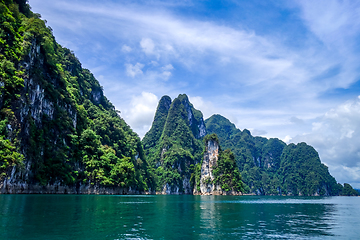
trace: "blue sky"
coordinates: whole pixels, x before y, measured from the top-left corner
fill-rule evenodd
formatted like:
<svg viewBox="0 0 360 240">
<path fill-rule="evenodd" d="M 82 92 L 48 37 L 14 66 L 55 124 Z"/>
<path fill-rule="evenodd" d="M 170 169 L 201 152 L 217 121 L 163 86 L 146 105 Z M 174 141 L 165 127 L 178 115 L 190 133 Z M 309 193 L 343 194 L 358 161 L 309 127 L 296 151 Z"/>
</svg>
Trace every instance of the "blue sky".
<svg viewBox="0 0 360 240">
<path fill-rule="evenodd" d="M 73 50 L 85 68 L 89 69 L 101 83 L 107 96 L 130 126 L 142 137 L 150 128 L 158 100 L 164 95 L 168 95 L 173 99 L 179 94 L 186 93 L 195 107 L 203 112 L 205 118 L 217 113 L 227 117 L 241 129 L 248 128 L 254 135 L 280 138 L 288 143 L 305 141 L 316 149 L 334 177 L 341 183 L 347 182 L 360 189 L 360 88 L 360 1 L 319 0 L 315 1 L 301 0 L 274 1 L 222 0 L 175 1 L 169 0 L 129 1 L 59 0 L 55 1 L 29 0 L 32 10 L 41 14 L 53 31 L 57 41 L 63 46 Z"/>
</svg>

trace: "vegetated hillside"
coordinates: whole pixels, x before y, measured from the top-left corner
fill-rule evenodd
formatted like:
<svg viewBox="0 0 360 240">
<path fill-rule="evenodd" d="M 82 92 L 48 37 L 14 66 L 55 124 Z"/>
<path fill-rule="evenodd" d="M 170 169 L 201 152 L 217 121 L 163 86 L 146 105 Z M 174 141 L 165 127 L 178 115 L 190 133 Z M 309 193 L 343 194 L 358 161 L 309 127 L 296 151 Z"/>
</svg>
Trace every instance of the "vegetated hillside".
<svg viewBox="0 0 360 240">
<path fill-rule="evenodd" d="M 360 190 L 358 189 L 353 189 L 353 188 L 350 184 L 346 183 L 345 182 L 343 188 L 340 189 L 342 189 L 340 195 L 345 196 L 360 196 Z"/>
<path fill-rule="evenodd" d="M 204 150 L 204 157 L 202 161 L 196 165 L 193 181 L 195 181 L 194 194 L 205 195 L 240 195 L 244 193 L 244 185 L 241 179 L 240 173 L 236 163 L 234 154 L 229 149 L 222 151 L 216 134 L 205 135 L 204 142 L 205 143 Z"/>
<path fill-rule="evenodd" d="M 318 154 L 315 149 L 305 143 L 293 144 L 286 145 L 283 141 L 275 138 L 270 139 L 252 136 L 250 132 L 245 129 L 242 131 L 238 129 L 227 119 L 220 115 L 214 115 L 205 121 L 208 134 L 214 133 L 218 135 L 220 144 L 224 149 L 229 148 L 235 154 L 237 163 L 243 180 L 247 186 L 246 191 L 257 194 L 266 195 L 276 195 L 280 194 L 297 195 L 348 195 L 341 184 L 337 184 L 336 180 L 329 174 L 328 169 L 320 160 Z"/>
<path fill-rule="evenodd" d="M 187 96 L 184 94 L 179 96 L 171 102 L 170 97 L 166 96 L 162 97 L 158 106 L 151 129 L 147 132 L 142 141 L 149 164 L 153 167 L 156 175 L 157 190 L 165 194 L 180 194 L 184 193 L 188 194 L 192 194 L 192 187 L 190 183 L 190 178 L 194 171 L 194 165 L 201 161 L 202 157 L 203 144 L 201 139 L 206 135 L 205 126 L 201 112 L 195 109 L 189 101 Z"/>
<path fill-rule="evenodd" d="M 138 193 L 157 190 L 166 193 L 192 193 L 197 174 L 195 165 L 200 163 L 203 157 L 203 138 L 207 132 L 216 133 L 223 148 L 230 148 L 234 155 L 226 150 L 222 156 L 218 166 L 213 169 L 216 183 L 224 190 L 239 189 L 237 173 L 233 176 L 227 171 L 233 168 L 234 156 L 246 185 L 245 190 L 259 194 L 330 195 L 355 195 L 356 191 L 348 184 L 338 184 L 321 162 L 315 150 L 304 143 L 287 145 L 279 139 L 269 139 L 252 136 L 248 130 L 240 131 L 226 119 L 218 115 L 213 116 L 206 121 L 207 131 L 201 112 L 195 109 L 184 94 L 173 100 L 166 96 L 161 99 L 154 119 L 153 126 L 143 139 L 144 151 L 138 135 L 132 131 L 105 96 L 99 83 L 89 71 L 82 68 L 81 64 L 71 51 L 61 46 L 55 41 L 51 28 L 46 26 L 39 14 L 33 14 L 25 0 L 0 0 L 0 193 Z M 229 169 L 221 167 L 229 165 Z"/>
<path fill-rule="evenodd" d="M 130 128 L 103 94 L 103 90 L 99 83 L 89 71 L 82 68 L 81 64 L 71 51 L 61 46 L 55 41 L 51 28 L 46 26 L 39 14 L 33 14 L 25 0 L 1 0 L 0 5 L 0 150 L 0 192 L 58 192 L 99 193 L 140 192 L 154 188 L 154 181 L 150 175 L 139 137 Z"/>
</svg>

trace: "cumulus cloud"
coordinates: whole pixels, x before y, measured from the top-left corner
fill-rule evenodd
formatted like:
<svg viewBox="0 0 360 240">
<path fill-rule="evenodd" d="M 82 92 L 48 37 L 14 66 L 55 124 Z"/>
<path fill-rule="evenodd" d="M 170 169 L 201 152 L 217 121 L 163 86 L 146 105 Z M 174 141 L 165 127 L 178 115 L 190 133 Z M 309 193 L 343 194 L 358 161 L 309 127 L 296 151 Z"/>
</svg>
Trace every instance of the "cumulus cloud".
<svg viewBox="0 0 360 240">
<path fill-rule="evenodd" d="M 141 95 L 133 96 L 128 109 L 124 114 L 124 118 L 126 121 L 132 128 L 142 138 L 149 129 L 150 129 L 154 116 L 159 99 L 155 94 L 148 92 L 142 92 Z"/>
<path fill-rule="evenodd" d="M 293 115 L 290 119 L 290 122 L 294 124 L 302 125 L 305 124 L 304 120 L 301 119 L 294 116 Z"/>
<path fill-rule="evenodd" d="M 155 45 L 152 39 L 148 38 L 144 38 L 140 41 L 140 45 L 143 51 L 147 54 L 153 54 L 154 52 Z"/>
<path fill-rule="evenodd" d="M 151 65 L 155 67 L 159 65 L 160 64 L 156 61 L 151 60 L 153 61 L 150 62 L 150 66 Z"/>
<path fill-rule="evenodd" d="M 175 69 L 174 68 L 171 64 L 168 64 L 160 69 L 163 71 L 162 74 L 164 80 L 168 80 L 172 75 L 171 70 Z"/>
<path fill-rule="evenodd" d="M 128 53 L 132 51 L 132 48 L 126 45 L 123 45 L 121 50 L 123 51 L 121 52 Z"/>
<path fill-rule="evenodd" d="M 294 50 L 284 46 L 281 39 L 275 37 L 267 38 L 258 34 L 250 29 L 242 28 L 233 28 L 224 24 L 220 24 L 175 16 L 163 9 L 127 5 L 120 3 L 97 6 L 93 4 L 85 5 L 79 4 L 74 7 L 74 3 L 69 3 L 64 0 L 54 4 L 55 7 L 75 12 L 80 16 L 96 16 L 101 17 L 102 21 L 94 22 L 94 17 L 80 21 L 80 25 L 71 26 L 74 32 L 84 29 L 84 24 L 93 24 L 92 28 L 106 36 L 111 33 L 113 39 L 119 40 L 125 38 L 140 42 L 140 48 L 148 56 L 164 59 L 171 57 L 182 63 L 192 71 L 206 72 L 213 69 L 222 70 L 218 65 L 235 65 L 239 73 L 229 72 L 231 76 L 227 76 L 227 82 L 235 81 L 231 86 L 257 85 L 257 94 L 244 94 L 243 97 L 254 98 L 254 95 L 267 95 L 271 92 L 279 94 L 286 93 L 284 97 L 297 97 L 308 98 L 309 101 L 304 101 L 304 105 L 313 100 L 317 93 L 333 87 L 346 86 L 354 81 L 354 64 L 348 64 L 340 71 L 338 78 L 319 84 L 315 81 L 310 81 L 340 63 L 352 58 L 350 46 L 340 59 L 325 48 L 319 50 L 318 46 Z M 313 31 L 318 36 L 328 36 L 327 32 L 336 32 L 336 34 L 320 39 L 335 39 L 336 44 L 344 43 L 351 34 L 347 34 L 339 40 L 340 33 L 356 29 L 357 18 L 355 13 L 357 9 L 347 2 L 342 5 L 338 2 L 325 4 L 326 1 L 298 1 L 303 17 Z M 335 24 L 328 24 L 328 19 L 333 20 L 341 10 L 347 10 L 340 15 L 343 21 L 337 20 Z M 330 12 L 332 17 L 322 17 Z M 356 23 L 350 24 L 354 16 Z M 331 25 L 331 30 L 323 27 Z M 121 29 L 124 31 L 117 31 L 113 29 Z M 212 61 L 206 61 L 211 57 Z M 347 54 L 347 58 L 342 57 Z M 332 50 L 336 50 L 335 46 Z"/>
<path fill-rule="evenodd" d="M 250 129 L 251 132 L 253 136 L 262 136 L 267 134 L 267 131 L 263 130 L 255 129 Z"/>
<path fill-rule="evenodd" d="M 162 74 L 163 79 L 166 80 L 167 80 L 171 77 L 172 73 L 168 71 L 164 71 Z"/>
<path fill-rule="evenodd" d="M 292 137 L 288 135 L 286 136 L 281 140 L 288 144 L 292 138 L 290 138 Z"/>
<path fill-rule="evenodd" d="M 167 65 L 161 68 L 165 71 L 173 70 L 175 68 L 170 64 Z"/>
<path fill-rule="evenodd" d="M 294 142 L 299 142 L 304 141 L 315 147 L 319 153 L 322 161 L 326 163 L 330 168 L 332 174 L 341 182 L 347 181 L 350 177 L 351 182 L 350 183 L 357 187 L 360 187 L 360 114 L 360 95 L 358 98 L 348 101 L 329 111 L 313 123 L 313 128 L 311 133 L 306 134 L 294 137 L 291 141 Z"/>
<path fill-rule="evenodd" d="M 125 64 L 126 70 L 126 74 L 131 77 L 134 78 L 135 76 L 143 74 L 143 71 L 141 70 L 144 66 L 144 65 L 140 63 L 136 63 L 135 65 L 129 64 Z"/>
<path fill-rule="evenodd" d="M 212 102 L 204 100 L 202 97 L 198 96 L 187 96 L 189 97 L 189 101 L 193 104 L 194 108 L 201 111 L 203 114 L 203 116 L 204 120 L 216 113 L 216 109 L 213 104 Z"/>
<path fill-rule="evenodd" d="M 301 8 L 302 12 L 302 16 L 309 28 L 326 47 L 329 52 L 328 57 L 331 59 L 337 59 L 333 66 L 329 66 L 324 71 L 324 73 L 335 66 L 343 68 L 338 73 L 336 78 L 332 79 L 332 84 L 337 87 L 343 87 L 345 88 L 358 79 L 358 65 L 357 61 L 359 52 L 358 44 L 358 40 L 360 36 L 360 13 L 360 2 L 358 1 L 321 0 L 317 1 L 306 1 L 298 0 L 297 2 Z"/>
</svg>

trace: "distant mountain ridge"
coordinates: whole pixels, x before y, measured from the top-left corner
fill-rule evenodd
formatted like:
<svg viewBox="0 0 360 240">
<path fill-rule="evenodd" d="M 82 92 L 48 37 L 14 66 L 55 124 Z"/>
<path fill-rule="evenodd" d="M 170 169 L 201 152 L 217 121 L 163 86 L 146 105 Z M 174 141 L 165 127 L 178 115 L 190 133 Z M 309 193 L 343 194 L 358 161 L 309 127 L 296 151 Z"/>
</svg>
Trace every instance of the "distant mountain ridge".
<svg viewBox="0 0 360 240">
<path fill-rule="evenodd" d="M 242 131 L 236 128 L 234 124 L 224 117 L 220 115 L 214 115 L 205 120 L 208 134 L 214 133 L 218 135 L 220 144 L 224 149 L 228 148 L 235 154 L 237 163 L 243 180 L 247 187 L 247 191 L 255 194 L 266 195 L 305 195 L 309 196 L 324 195 L 338 195 L 342 194 L 343 186 L 337 182 L 330 174 L 327 167 L 321 163 L 319 156 L 315 149 L 305 143 L 293 144 L 286 145 L 284 142 L 276 138 L 269 139 L 261 137 L 254 137 L 246 128 Z"/>
<path fill-rule="evenodd" d="M 276 138 L 269 139 L 261 137 L 254 137 L 246 128 L 242 131 L 227 119 L 220 115 L 214 115 L 204 121 L 206 129 L 202 127 L 202 115 L 200 111 L 195 110 L 185 94 L 181 94 L 172 102 L 168 96 L 161 97 L 152 126 L 142 141 L 145 153 L 158 179 L 157 190 L 164 194 L 171 194 L 190 193 L 192 187 L 196 194 L 209 194 L 209 191 L 203 189 L 210 189 L 211 194 L 226 194 L 215 184 L 215 180 L 209 171 L 217 166 L 212 164 L 208 157 L 203 158 L 199 151 L 204 148 L 204 153 L 208 154 L 202 139 L 205 134 L 216 134 L 216 138 L 222 149 L 227 149 L 231 150 L 241 175 L 242 192 L 261 195 L 291 195 L 320 196 L 339 195 L 349 192 L 331 176 L 326 166 L 322 164 L 316 150 L 305 143 L 293 144 L 287 144 Z M 206 172 L 203 164 L 205 160 L 212 166 Z M 210 175 L 202 176 L 204 171 Z M 206 181 L 205 186 L 202 181 Z M 209 187 L 205 188 L 207 183 Z"/>
</svg>

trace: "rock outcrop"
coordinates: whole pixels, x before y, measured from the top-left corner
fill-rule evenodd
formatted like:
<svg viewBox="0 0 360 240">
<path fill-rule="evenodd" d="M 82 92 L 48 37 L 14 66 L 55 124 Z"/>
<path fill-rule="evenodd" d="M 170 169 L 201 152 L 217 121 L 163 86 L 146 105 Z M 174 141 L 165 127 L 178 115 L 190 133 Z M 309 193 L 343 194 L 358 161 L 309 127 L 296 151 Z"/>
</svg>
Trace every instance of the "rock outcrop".
<svg viewBox="0 0 360 240">
<path fill-rule="evenodd" d="M 214 140 L 210 140 L 206 142 L 206 143 L 203 162 L 202 163 L 201 167 L 200 188 L 200 192 L 204 195 L 212 195 L 215 191 L 216 193 L 220 190 L 221 190 L 220 186 L 216 185 L 213 183 L 214 179 L 212 172 L 213 167 L 215 167 L 217 163 L 219 155 L 219 144 Z"/>
<path fill-rule="evenodd" d="M 224 184 L 221 182 L 222 176 L 224 173 L 222 169 L 219 169 L 219 159 L 222 152 L 217 138 L 214 137 L 206 140 L 205 145 L 204 157 L 201 166 L 200 179 L 193 191 L 193 195 L 242 195 L 242 192 L 234 190 L 234 187 L 230 186 L 224 187 Z M 241 180 L 239 178 L 239 183 L 242 184 Z M 216 173 L 213 172 L 216 171 Z"/>
<path fill-rule="evenodd" d="M 124 187 L 120 187 L 112 186 L 113 187 L 102 186 L 98 184 L 93 185 L 89 184 L 79 184 L 76 186 L 72 185 L 64 185 L 60 182 L 52 184 L 43 185 L 37 184 L 31 184 L 24 182 L 17 181 L 13 183 L 5 181 L 0 183 L 0 194 L 80 194 L 111 195 L 124 195 L 155 194 L 155 192 L 149 191 L 141 191 L 137 189 Z"/>
</svg>

